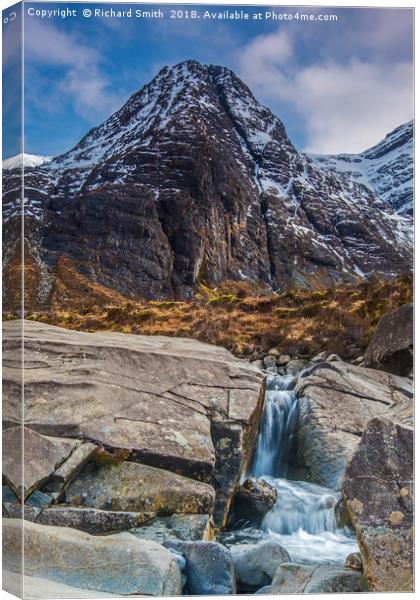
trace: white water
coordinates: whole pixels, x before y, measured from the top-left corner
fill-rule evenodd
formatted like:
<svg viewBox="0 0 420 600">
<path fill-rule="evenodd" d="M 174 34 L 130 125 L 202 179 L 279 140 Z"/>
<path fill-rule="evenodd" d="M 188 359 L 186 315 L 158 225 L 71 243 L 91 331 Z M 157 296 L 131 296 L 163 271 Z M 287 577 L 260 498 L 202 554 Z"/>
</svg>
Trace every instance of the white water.
<svg viewBox="0 0 420 600">
<path fill-rule="evenodd" d="M 298 400 L 292 390 L 292 377 L 268 376 L 263 420 L 259 437 L 253 471 L 253 477 L 264 479 L 278 490 L 278 503 L 266 514 L 259 532 L 249 528 L 244 528 L 234 536 L 238 541 L 247 537 L 256 541 L 276 540 L 287 549 L 293 562 L 339 563 L 343 564 L 348 554 L 358 550 L 353 532 L 339 527 L 335 514 L 335 507 L 339 498 L 338 492 L 304 481 L 287 480 L 288 460 L 290 455 L 299 408 Z"/>
</svg>

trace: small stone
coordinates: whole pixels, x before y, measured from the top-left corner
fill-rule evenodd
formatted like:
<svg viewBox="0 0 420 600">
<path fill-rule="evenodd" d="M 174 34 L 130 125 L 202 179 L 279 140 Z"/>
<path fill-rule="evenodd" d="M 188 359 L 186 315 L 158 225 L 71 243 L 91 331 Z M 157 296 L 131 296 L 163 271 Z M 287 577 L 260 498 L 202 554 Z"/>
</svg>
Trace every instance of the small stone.
<svg viewBox="0 0 420 600">
<path fill-rule="evenodd" d="M 314 363 L 318 363 L 323 362 L 327 360 L 328 355 L 327 351 L 322 351 L 311 359 L 311 362 Z"/>
<path fill-rule="evenodd" d="M 355 552 L 348 555 L 346 559 L 345 566 L 345 567 L 353 569 L 357 571 L 362 571 L 363 569 L 363 563 L 361 554 L 359 552 Z"/>
<path fill-rule="evenodd" d="M 307 366 L 307 361 L 299 359 L 293 359 L 287 364 L 286 369 L 287 373 L 290 375 L 295 376 Z"/>
<path fill-rule="evenodd" d="M 271 348 L 268 352 L 268 356 L 273 356 L 277 358 L 280 357 L 280 351 L 276 348 Z"/>
<path fill-rule="evenodd" d="M 331 354 L 326 358 L 326 362 L 342 362 L 342 359 L 336 354 Z"/>
<path fill-rule="evenodd" d="M 276 357 L 268 355 L 263 359 L 264 367 L 268 369 L 269 368 L 276 368 L 277 362 Z"/>
<path fill-rule="evenodd" d="M 26 504 L 33 507 L 44 508 L 48 506 L 53 502 L 53 498 L 50 495 L 37 490 L 30 495 L 26 500 Z"/>
<path fill-rule="evenodd" d="M 291 356 L 289 355 L 281 355 L 278 357 L 277 364 L 280 366 L 284 366 L 288 364 L 291 360 Z"/>
</svg>

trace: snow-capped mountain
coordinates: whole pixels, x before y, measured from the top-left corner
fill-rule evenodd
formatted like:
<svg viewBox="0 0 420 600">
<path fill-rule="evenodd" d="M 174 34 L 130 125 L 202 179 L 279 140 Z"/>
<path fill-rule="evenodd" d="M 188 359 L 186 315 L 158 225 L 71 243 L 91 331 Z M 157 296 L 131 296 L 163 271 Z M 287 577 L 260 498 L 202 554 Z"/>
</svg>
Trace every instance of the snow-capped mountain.
<svg viewBox="0 0 420 600">
<path fill-rule="evenodd" d="M 310 155 L 321 167 L 344 175 L 348 178 L 365 185 L 389 204 L 400 214 L 413 215 L 413 120 L 396 128 L 375 146 L 359 154 L 321 155 Z"/>
<path fill-rule="evenodd" d="M 319 287 L 375 273 L 390 276 L 410 269 L 412 220 L 396 214 L 382 198 L 351 178 L 320 166 L 294 148 L 281 121 L 257 101 L 245 84 L 230 69 L 189 61 L 164 69 L 110 118 L 89 132 L 72 150 L 25 174 L 26 257 L 41 284 L 37 302 L 50 302 L 58 277 L 63 277 L 63 260 L 85 279 L 128 296 L 162 297 L 175 295 L 189 297 L 200 280 L 215 286 L 225 278 L 243 280 L 280 290 L 293 286 Z M 21 211 L 15 171 L 5 180 L 4 219 L 12 229 Z M 15 252 L 10 245 L 4 255 L 12 263 Z"/>
<path fill-rule="evenodd" d="M 30 168 L 37 167 L 45 163 L 50 161 L 53 157 L 45 156 L 41 156 L 30 154 L 22 153 L 15 156 L 9 158 L 2 161 L 2 166 L 3 170 L 11 170 L 21 168 L 23 163 L 23 167 Z"/>
</svg>

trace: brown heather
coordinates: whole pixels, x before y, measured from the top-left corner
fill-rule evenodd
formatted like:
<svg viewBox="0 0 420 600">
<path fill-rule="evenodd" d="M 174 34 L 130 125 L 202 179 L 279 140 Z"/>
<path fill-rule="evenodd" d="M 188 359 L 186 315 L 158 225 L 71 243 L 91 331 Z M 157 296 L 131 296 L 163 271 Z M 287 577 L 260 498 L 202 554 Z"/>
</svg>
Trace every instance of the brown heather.
<svg viewBox="0 0 420 600">
<path fill-rule="evenodd" d="M 309 357 L 323 350 L 339 354 L 344 359 L 352 359 L 363 353 L 375 327 L 382 315 L 412 300 L 412 276 L 406 275 L 390 281 L 372 279 L 353 286 L 349 285 L 312 291 L 299 289 L 292 289 L 279 295 L 243 283 L 226 282 L 213 290 L 201 283 L 194 298 L 188 301 L 165 300 L 157 301 L 128 301 L 117 295 L 109 297 L 107 302 L 90 305 L 86 296 L 83 306 L 76 307 L 70 303 L 64 308 L 57 307 L 51 310 L 28 313 L 27 318 L 77 330 L 91 332 L 104 330 L 146 335 L 162 335 L 188 337 L 226 347 L 237 355 L 255 357 L 275 346 L 282 353 Z M 15 318 L 9 313 L 5 318 Z"/>
</svg>

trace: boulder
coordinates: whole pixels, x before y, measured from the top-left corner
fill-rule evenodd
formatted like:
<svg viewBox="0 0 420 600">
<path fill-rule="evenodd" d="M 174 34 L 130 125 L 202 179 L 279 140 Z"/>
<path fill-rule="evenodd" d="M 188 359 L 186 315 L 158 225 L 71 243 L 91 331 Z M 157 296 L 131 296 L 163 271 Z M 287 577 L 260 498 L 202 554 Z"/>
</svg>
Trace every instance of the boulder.
<svg viewBox="0 0 420 600">
<path fill-rule="evenodd" d="M 294 459 L 296 466 L 311 481 L 336 490 L 340 490 L 346 464 L 355 449 L 370 419 L 375 416 L 384 416 L 402 424 L 411 424 L 413 418 L 412 383 L 409 379 L 376 370 L 359 367 L 342 362 L 316 364 L 299 377 L 294 391 L 300 399 L 300 406 L 297 430 L 297 454 Z"/>
<path fill-rule="evenodd" d="M 133 335 L 106 332 L 86 333 L 64 329 L 33 321 L 25 321 L 25 426 L 38 435 L 46 437 L 72 438 L 72 443 L 87 440 L 101 447 L 127 453 L 131 460 L 154 466 L 197 479 L 209 478 L 216 483 L 218 498 L 217 524 L 221 525 L 226 519 L 233 491 L 252 460 L 264 398 L 264 376 L 258 368 L 236 358 L 225 349 L 189 339 Z M 20 355 L 14 350 L 20 342 L 22 321 L 9 321 L 4 324 L 4 350 L 9 358 L 4 369 L 3 412 L 7 427 L 16 426 L 20 407 Z M 226 437 L 230 439 L 231 449 L 235 455 L 227 474 L 225 467 L 224 446 Z M 45 477 L 57 470 L 57 462 L 48 466 Z M 57 476 L 68 477 L 60 472 Z M 41 477 L 34 484 L 39 485 Z"/>
<path fill-rule="evenodd" d="M 224 595 L 236 593 L 236 585 L 233 561 L 229 550 L 224 546 L 216 542 L 200 542 L 166 541 L 164 546 L 182 553 L 186 560 L 186 565 L 185 572 L 187 579 L 184 593 L 191 595 Z"/>
<path fill-rule="evenodd" d="M 359 572 L 344 567 L 333 565 L 316 564 L 306 565 L 289 563 L 280 565 L 277 569 L 270 588 L 270 594 L 291 594 L 314 593 L 328 593 L 361 592 L 367 591 L 367 587 L 363 575 Z"/>
<path fill-rule="evenodd" d="M 122 511 L 168 515 L 177 513 L 210 514 L 214 508 L 215 494 L 214 489 L 208 484 L 201 482 L 164 470 L 129 461 L 109 462 L 99 460 L 90 462 L 66 491 L 66 501 L 72 505 L 95 508 L 103 510 Z"/>
<path fill-rule="evenodd" d="M 392 312 L 383 316 L 380 320 L 365 353 L 365 363 L 367 367 L 379 369 L 398 375 L 405 376 L 409 375 L 413 367 L 413 304 L 405 304 Z"/>
<path fill-rule="evenodd" d="M 281 564 L 290 562 L 290 554 L 280 544 L 268 541 L 260 544 L 250 545 L 239 545 L 231 546 L 230 549 L 234 564 L 238 589 L 242 592 L 254 592 L 258 590 L 262 587 L 270 585 L 277 569 Z"/>
<path fill-rule="evenodd" d="M 74 529 L 41 525 L 25 521 L 24 534 L 25 560 L 25 576 L 35 577 L 54 581 L 68 586 L 121 595 L 131 595 L 135 594 L 156 596 L 181 594 L 181 575 L 175 559 L 165 548 L 149 540 L 140 540 L 128 533 L 123 533 L 105 536 L 94 536 Z M 20 545 L 21 523 L 15 519 L 6 519 L 3 524 L 3 565 L 6 570 L 16 573 L 20 573 Z"/>
<path fill-rule="evenodd" d="M 288 364 L 291 360 L 291 356 L 289 355 L 280 355 L 277 360 L 277 364 L 280 366 L 284 366 Z"/>
<path fill-rule="evenodd" d="M 399 425 L 384 418 L 374 418 L 370 422 L 346 469 L 343 485 L 343 495 L 351 522 L 355 530 L 363 562 L 363 569 L 371 591 L 382 592 L 404 592 L 413 590 L 413 430 Z"/>
<path fill-rule="evenodd" d="M 243 524 L 245 523 L 260 524 L 265 515 L 275 504 L 277 500 L 278 494 L 276 489 L 263 479 L 256 480 L 254 479 L 247 479 L 238 489 L 235 495 L 232 515 L 230 520 L 232 524 L 240 522 Z"/>
<path fill-rule="evenodd" d="M 209 515 L 201 514 L 173 514 L 175 515 L 157 517 L 148 524 L 129 530 L 132 534 L 139 538 L 148 539 L 161 543 L 170 540 L 197 541 L 213 541 L 214 537 L 214 532 L 212 520 Z"/>
</svg>

